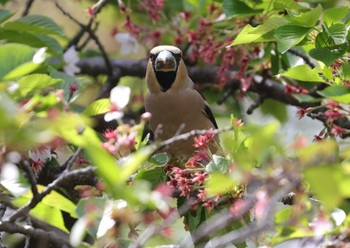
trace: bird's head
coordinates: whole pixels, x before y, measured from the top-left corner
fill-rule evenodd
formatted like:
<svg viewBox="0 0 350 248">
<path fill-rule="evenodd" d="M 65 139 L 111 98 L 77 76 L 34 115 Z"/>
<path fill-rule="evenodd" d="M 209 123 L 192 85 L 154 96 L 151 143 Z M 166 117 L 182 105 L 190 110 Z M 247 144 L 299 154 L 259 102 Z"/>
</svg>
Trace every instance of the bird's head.
<svg viewBox="0 0 350 248">
<path fill-rule="evenodd" d="M 187 71 L 182 59 L 182 53 L 180 49 L 174 46 L 162 45 L 153 48 L 150 52 L 149 56 L 149 60 L 147 69 L 146 78 L 147 83 L 150 90 L 160 90 L 164 92 L 168 90 L 173 87 L 178 87 L 182 84 L 187 82 L 183 80 L 187 75 Z"/>
</svg>

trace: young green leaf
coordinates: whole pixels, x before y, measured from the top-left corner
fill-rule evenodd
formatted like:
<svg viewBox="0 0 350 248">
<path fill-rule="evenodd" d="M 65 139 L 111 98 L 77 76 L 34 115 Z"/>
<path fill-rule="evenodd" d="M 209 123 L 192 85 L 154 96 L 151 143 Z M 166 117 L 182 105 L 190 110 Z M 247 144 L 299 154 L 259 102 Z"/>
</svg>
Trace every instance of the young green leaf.
<svg viewBox="0 0 350 248">
<path fill-rule="evenodd" d="M 322 15 L 323 21 L 328 25 L 326 26 L 330 26 L 333 24 L 338 22 L 344 18 L 348 13 L 349 12 L 349 8 L 345 6 L 341 6 L 343 7 L 334 7 L 323 11 L 323 17 Z"/>
<path fill-rule="evenodd" d="M 4 25 L 4 29 L 10 30 L 14 30 L 22 32 L 38 34 L 53 34 L 63 36 L 64 34 L 62 29 L 50 18 L 46 16 L 36 15 L 27 15 L 15 21 L 9 22 L 8 22 Z"/>
<path fill-rule="evenodd" d="M 320 4 L 315 8 L 314 8 L 309 11 L 303 13 L 297 12 L 297 14 L 291 11 L 289 11 L 289 15 L 291 20 L 291 24 L 295 24 L 310 27 L 308 28 L 313 28 L 317 23 L 318 22 L 322 12 L 322 7 Z"/>
<path fill-rule="evenodd" d="M 111 102 L 109 98 L 104 98 L 106 99 L 100 99 L 93 102 L 83 111 L 83 115 L 84 114 L 88 116 L 92 116 L 102 114 L 107 112 L 110 110 Z"/>
<path fill-rule="evenodd" d="M 325 97 L 339 102 L 345 104 L 350 104 L 350 88 L 346 86 L 336 85 L 332 86 L 330 86 L 323 90 L 318 92 L 320 95 Z"/>
<path fill-rule="evenodd" d="M 275 37 L 277 40 L 278 50 L 282 53 L 284 53 L 289 49 L 301 42 L 310 31 L 311 29 L 307 27 L 296 25 L 287 24 L 279 27 L 275 30 Z"/>
<path fill-rule="evenodd" d="M 224 0 L 222 4 L 222 8 L 226 17 L 226 18 L 230 18 L 242 15 L 252 15 L 260 13 L 262 13 L 262 10 L 260 9 L 254 9 L 250 7 L 245 3 L 241 1 L 237 0 Z"/>
<path fill-rule="evenodd" d="M 331 47 L 324 47 L 311 49 L 309 52 L 309 55 L 315 59 L 323 62 L 326 66 L 330 66 L 333 62 L 339 58 L 340 58 L 346 53 L 347 49 L 347 44 L 340 44 L 342 45 L 338 45 Z"/>
<path fill-rule="evenodd" d="M 20 93 L 23 97 L 30 93 L 32 93 L 37 90 L 40 90 L 44 88 L 55 84 L 61 81 L 61 79 L 55 79 L 45 74 L 34 74 L 26 76 L 25 76 L 21 78 L 18 82 L 20 87 L 19 88 Z"/>
<path fill-rule="evenodd" d="M 295 67 L 294 67 L 283 73 L 281 73 L 281 75 L 292 78 L 296 80 L 304 81 L 309 82 L 324 82 L 324 81 L 319 75 L 320 69 L 316 68 L 312 69 L 308 66 L 306 65 L 300 65 Z"/>
<path fill-rule="evenodd" d="M 0 47 L 0 80 L 8 80 L 30 73 L 36 69 L 41 65 L 32 62 L 35 53 L 34 49 L 28 46 L 19 44 L 5 44 Z"/>
<path fill-rule="evenodd" d="M 48 35 L 22 32 L 15 30 L 0 30 L 0 40 L 5 40 L 8 42 L 24 44 L 33 47 L 38 48 L 47 47 L 47 51 L 52 54 L 56 56 L 61 57 L 63 52 L 63 50 L 61 46 L 56 39 Z"/>
</svg>

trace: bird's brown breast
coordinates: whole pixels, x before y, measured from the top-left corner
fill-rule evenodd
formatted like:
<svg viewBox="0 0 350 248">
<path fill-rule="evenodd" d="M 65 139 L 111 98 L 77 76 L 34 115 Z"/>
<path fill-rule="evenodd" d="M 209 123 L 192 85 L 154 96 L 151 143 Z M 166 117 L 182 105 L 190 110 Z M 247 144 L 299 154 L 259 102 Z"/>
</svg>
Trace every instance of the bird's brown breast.
<svg viewBox="0 0 350 248">
<path fill-rule="evenodd" d="M 152 115 L 150 122 L 150 127 L 157 139 L 165 140 L 170 138 L 177 134 L 185 133 L 194 130 L 198 130 L 214 128 L 212 122 L 204 115 L 202 111 L 205 107 L 203 99 L 198 92 L 191 88 L 185 88 L 187 89 L 175 90 L 170 90 L 166 92 L 153 93 L 147 95 L 145 105 L 146 111 L 150 112 Z M 192 154 L 194 150 L 193 141 L 193 136 L 191 138 L 185 141 L 176 142 L 168 148 L 168 152 L 177 155 Z"/>
</svg>

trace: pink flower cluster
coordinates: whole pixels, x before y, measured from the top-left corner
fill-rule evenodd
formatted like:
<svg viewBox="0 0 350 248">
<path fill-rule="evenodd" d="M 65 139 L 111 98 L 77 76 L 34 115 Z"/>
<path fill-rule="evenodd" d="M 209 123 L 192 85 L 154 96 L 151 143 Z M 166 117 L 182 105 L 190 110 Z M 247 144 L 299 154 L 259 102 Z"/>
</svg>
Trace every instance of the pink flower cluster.
<svg viewBox="0 0 350 248">
<path fill-rule="evenodd" d="M 116 129 L 107 129 L 103 134 L 104 138 L 108 140 L 102 144 L 105 149 L 109 152 L 115 156 L 125 156 L 129 154 L 133 151 L 135 150 L 135 146 L 137 143 L 135 137 L 136 139 L 136 132 L 133 128 L 128 125 L 124 125 L 120 126 Z"/>
</svg>

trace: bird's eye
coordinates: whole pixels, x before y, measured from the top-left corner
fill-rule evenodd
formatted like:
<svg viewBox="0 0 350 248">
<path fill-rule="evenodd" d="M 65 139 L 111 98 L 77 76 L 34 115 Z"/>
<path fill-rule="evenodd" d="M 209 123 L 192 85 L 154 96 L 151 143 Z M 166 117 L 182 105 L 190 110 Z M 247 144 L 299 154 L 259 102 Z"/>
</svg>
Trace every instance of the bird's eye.
<svg viewBox="0 0 350 248">
<path fill-rule="evenodd" d="M 155 54 L 150 53 L 149 56 L 150 59 L 153 60 L 155 59 Z"/>
</svg>

